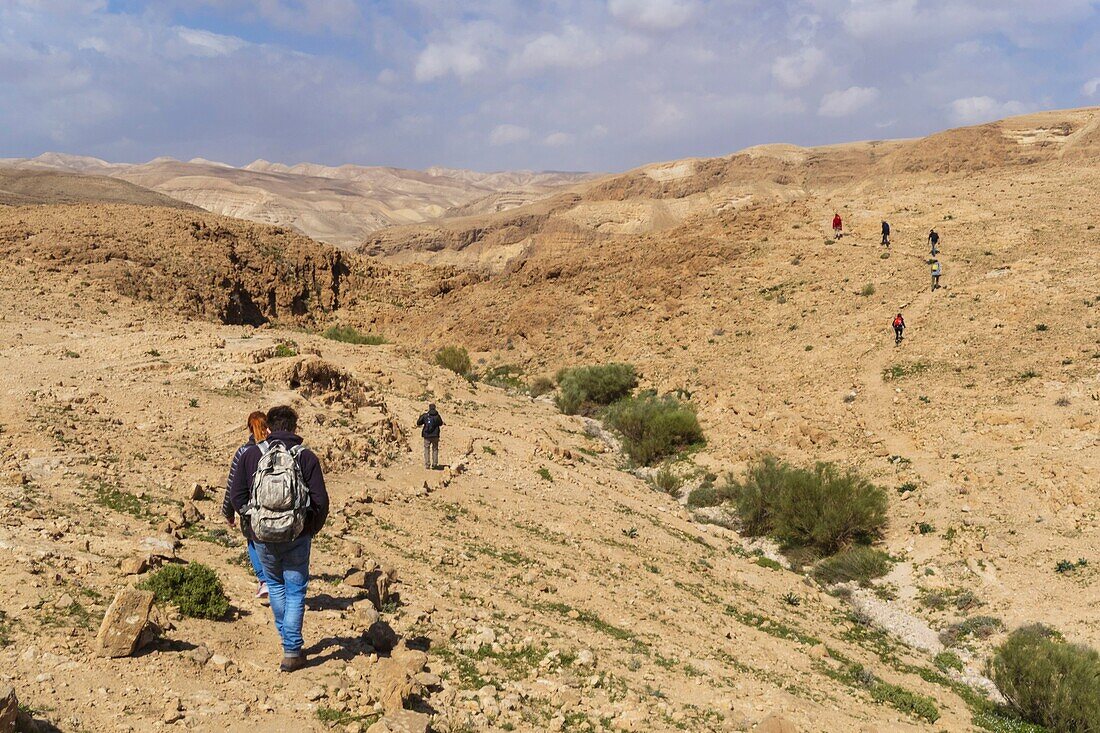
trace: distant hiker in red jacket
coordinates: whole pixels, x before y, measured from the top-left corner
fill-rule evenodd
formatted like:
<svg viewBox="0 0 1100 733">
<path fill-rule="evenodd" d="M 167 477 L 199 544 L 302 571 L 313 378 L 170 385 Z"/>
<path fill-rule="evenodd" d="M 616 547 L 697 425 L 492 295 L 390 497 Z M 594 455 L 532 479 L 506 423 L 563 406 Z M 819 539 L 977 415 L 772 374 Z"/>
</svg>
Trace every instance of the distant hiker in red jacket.
<svg viewBox="0 0 1100 733">
<path fill-rule="evenodd" d="M 904 319 L 900 311 L 895 317 L 892 324 L 895 335 L 895 343 L 896 345 L 900 344 L 903 338 L 903 332 L 906 327 Z"/>
<path fill-rule="evenodd" d="M 835 213 L 832 221 L 832 225 L 834 233 L 834 239 L 839 240 L 842 235 L 842 220 L 839 213 Z"/>
</svg>

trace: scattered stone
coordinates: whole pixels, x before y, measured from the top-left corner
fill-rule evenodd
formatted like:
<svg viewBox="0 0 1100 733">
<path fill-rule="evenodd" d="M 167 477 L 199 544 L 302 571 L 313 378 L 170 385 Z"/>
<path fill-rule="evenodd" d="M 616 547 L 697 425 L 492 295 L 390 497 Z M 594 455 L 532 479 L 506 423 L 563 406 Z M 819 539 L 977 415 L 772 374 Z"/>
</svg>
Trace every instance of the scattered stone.
<svg viewBox="0 0 1100 733">
<path fill-rule="evenodd" d="M 178 541 L 172 538 L 162 537 L 145 537 L 139 543 L 139 549 L 151 556 L 155 558 L 170 559 L 175 559 L 175 549 L 178 545 Z"/>
<path fill-rule="evenodd" d="M 427 714 L 406 710 L 402 710 L 386 715 L 367 729 L 367 733 L 427 733 L 430 719 Z"/>
<path fill-rule="evenodd" d="M 96 638 L 95 649 L 97 654 L 107 657 L 121 657 L 130 656 L 136 649 L 142 633 L 148 621 L 154 600 L 154 593 L 133 588 L 126 588 L 118 592 L 107 610 Z"/>
<path fill-rule="evenodd" d="M 201 484 L 195 483 L 184 493 L 186 500 L 194 501 L 203 500 L 205 497 L 205 492 Z"/>
<path fill-rule="evenodd" d="M 186 653 L 194 661 L 201 666 L 205 665 L 211 658 L 213 656 L 211 651 L 204 645 L 200 645 Z"/>
<path fill-rule="evenodd" d="M 228 658 L 219 654 L 214 654 L 207 660 L 207 666 L 221 672 L 228 672 L 234 666 L 232 661 Z"/>
<path fill-rule="evenodd" d="M 123 559 L 120 563 L 120 570 L 125 575 L 137 575 L 146 572 L 149 566 L 148 558 L 144 557 L 130 557 Z"/>
<path fill-rule="evenodd" d="M 575 663 L 581 667 L 594 667 L 596 662 L 594 653 L 590 650 L 586 649 L 582 649 L 577 654 Z"/>
<path fill-rule="evenodd" d="M 326 690 L 320 686 L 315 686 L 306 692 L 306 698 L 308 701 L 315 702 L 327 696 Z"/>
<path fill-rule="evenodd" d="M 186 526 L 196 524 L 204 519 L 204 515 L 192 501 L 186 501 L 182 508 L 183 525 Z"/>
</svg>

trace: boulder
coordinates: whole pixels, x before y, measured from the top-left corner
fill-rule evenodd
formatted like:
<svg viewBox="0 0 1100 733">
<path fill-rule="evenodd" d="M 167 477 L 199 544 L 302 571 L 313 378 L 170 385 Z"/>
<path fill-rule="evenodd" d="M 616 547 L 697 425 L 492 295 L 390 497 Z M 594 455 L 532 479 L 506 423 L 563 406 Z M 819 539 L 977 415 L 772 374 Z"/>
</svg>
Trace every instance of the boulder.
<svg viewBox="0 0 1100 733">
<path fill-rule="evenodd" d="M 406 710 L 402 710 L 386 715 L 367 729 L 367 733 L 427 733 L 430 719 L 427 714 Z"/>
<path fill-rule="evenodd" d="M 107 610 L 96 638 L 95 650 L 100 656 L 111 657 L 121 657 L 130 656 L 136 650 L 143 631 L 148 621 L 154 600 L 154 593 L 133 588 L 126 588 L 118 592 Z"/>
<path fill-rule="evenodd" d="M 148 569 L 149 563 L 147 557 L 130 557 L 123 559 L 120 563 L 121 572 L 126 575 L 135 575 L 143 573 Z"/>
<path fill-rule="evenodd" d="M 19 713 L 18 702 L 14 688 L 10 686 L 0 686 L 0 733 L 13 733 Z"/>
<path fill-rule="evenodd" d="M 186 501 L 183 505 L 182 510 L 183 522 L 185 526 L 195 524 L 203 520 L 204 516 L 195 504 L 191 501 Z"/>
<path fill-rule="evenodd" d="M 422 652 L 402 649 L 390 657 L 379 661 L 371 675 L 370 686 L 373 697 L 380 703 L 385 713 L 389 714 L 402 711 L 407 700 L 414 695 L 424 692 L 424 687 L 416 678 L 424 669 L 427 663 L 427 655 Z"/>
</svg>

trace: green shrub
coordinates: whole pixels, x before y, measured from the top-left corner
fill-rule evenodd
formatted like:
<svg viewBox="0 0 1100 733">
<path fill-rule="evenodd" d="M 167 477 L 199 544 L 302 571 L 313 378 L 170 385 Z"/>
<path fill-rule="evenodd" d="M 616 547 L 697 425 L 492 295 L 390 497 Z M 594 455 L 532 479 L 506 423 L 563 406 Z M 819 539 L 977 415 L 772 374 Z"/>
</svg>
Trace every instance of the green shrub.
<svg viewBox="0 0 1100 733">
<path fill-rule="evenodd" d="M 629 395 L 637 385 L 637 375 L 634 367 L 628 364 L 614 363 L 613 364 L 579 367 L 560 371 L 557 377 L 560 393 L 557 399 L 557 405 L 564 414 L 590 414 L 600 407 L 608 405 Z"/>
<path fill-rule="evenodd" d="M 183 565 L 169 565 L 155 572 L 138 586 L 154 593 L 158 601 L 176 605 L 184 616 L 216 620 L 225 617 L 230 610 L 230 606 L 220 581 L 214 571 L 207 566 L 197 563 Z"/>
<path fill-rule="evenodd" d="M 747 535 L 770 535 L 790 548 L 811 548 L 823 554 L 832 554 L 854 543 L 869 544 L 882 536 L 886 523 L 886 493 L 851 470 L 843 471 L 831 464 L 819 463 L 811 468 L 793 467 L 772 457 L 765 457 L 749 469 L 738 491 L 737 507 L 744 531 Z"/>
<path fill-rule="evenodd" d="M 693 508 L 711 507 L 733 502 L 737 499 L 737 484 L 731 477 L 727 477 L 726 482 L 720 485 L 715 485 L 711 482 L 706 482 L 689 493 L 687 501 L 688 507 Z"/>
<path fill-rule="evenodd" d="M 274 357 L 279 358 L 283 358 L 296 356 L 298 353 L 296 346 L 293 342 L 279 342 L 274 349 Z"/>
<path fill-rule="evenodd" d="M 871 283 L 867 283 L 862 289 L 860 293 L 864 297 L 868 297 L 874 295 L 876 291 L 875 285 Z"/>
<path fill-rule="evenodd" d="M 470 375 L 472 368 L 472 363 L 468 352 L 464 347 L 448 346 L 442 348 L 435 353 L 433 360 L 435 364 L 463 376 Z"/>
<path fill-rule="evenodd" d="M 523 387 L 523 383 L 520 378 L 523 372 L 522 368 L 516 365 L 506 365 L 493 366 L 480 376 L 480 381 L 490 385 L 505 389 L 518 390 Z"/>
<path fill-rule="evenodd" d="M 332 340 L 346 343 L 364 345 L 380 345 L 385 343 L 384 337 L 377 334 L 364 334 L 360 332 L 355 328 L 351 326 L 331 326 L 322 333 L 322 337 Z"/>
<path fill-rule="evenodd" d="M 652 487 L 656 490 L 676 498 L 681 497 L 681 488 L 683 480 L 672 471 L 668 465 L 664 465 L 650 477 L 649 482 Z"/>
<path fill-rule="evenodd" d="M 545 376 L 540 376 L 532 379 L 528 386 L 528 392 L 533 397 L 538 397 L 554 391 L 555 387 L 553 380 Z"/>
<path fill-rule="evenodd" d="M 657 461 L 692 446 L 703 444 L 704 438 L 694 408 L 688 403 L 684 403 L 672 397 L 645 396 L 624 398 L 610 407 L 605 418 L 605 423 L 622 435 L 623 441 L 623 450 L 632 461 L 640 465 L 651 465 Z"/>
<path fill-rule="evenodd" d="M 814 578 L 825 585 L 856 581 L 862 586 L 868 586 L 871 580 L 887 574 L 891 567 L 892 561 L 887 553 L 867 546 L 855 546 L 819 562 L 812 572 Z"/>
<path fill-rule="evenodd" d="M 963 621 L 949 626 L 940 632 L 939 637 L 940 641 L 947 647 L 953 646 L 967 638 L 971 637 L 979 639 L 985 639 L 1003 629 L 1003 623 L 1000 619 L 989 616 L 980 615 L 971 617 Z"/>
<path fill-rule="evenodd" d="M 946 672 L 950 670 L 961 672 L 964 670 L 964 665 L 959 656 L 952 652 L 946 651 L 936 655 L 934 659 L 934 665 L 941 671 Z"/>
<path fill-rule="evenodd" d="M 1011 708 L 1027 721 L 1057 731 L 1100 731 L 1100 654 L 1088 647 L 1067 643 L 1054 631 L 1038 624 L 1016 630 L 995 651 L 987 672 Z"/>
</svg>

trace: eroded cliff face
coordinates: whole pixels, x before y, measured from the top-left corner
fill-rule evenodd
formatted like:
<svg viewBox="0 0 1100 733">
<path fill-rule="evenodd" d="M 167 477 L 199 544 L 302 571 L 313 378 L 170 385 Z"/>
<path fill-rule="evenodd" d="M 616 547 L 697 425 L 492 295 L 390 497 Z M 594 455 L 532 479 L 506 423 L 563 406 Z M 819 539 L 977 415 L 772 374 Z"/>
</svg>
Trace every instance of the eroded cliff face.
<svg viewBox="0 0 1100 733">
<path fill-rule="evenodd" d="M 134 206 L 63 205 L 0 209 L 0 244 L 5 256 L 40 261 L 78 274 L 87 282 L 100 282 L 120 295 L 160 303 L 178 311 L 181 315 L 219 321 L 228 324 L 261 325 L 272 321 L 296 326 L 318 322 L 341 305 L 342 296 L 353 286 L 353 266 L 344 253 L 282 228 L 260 225 L 197 212 Z"/>
</svg>

